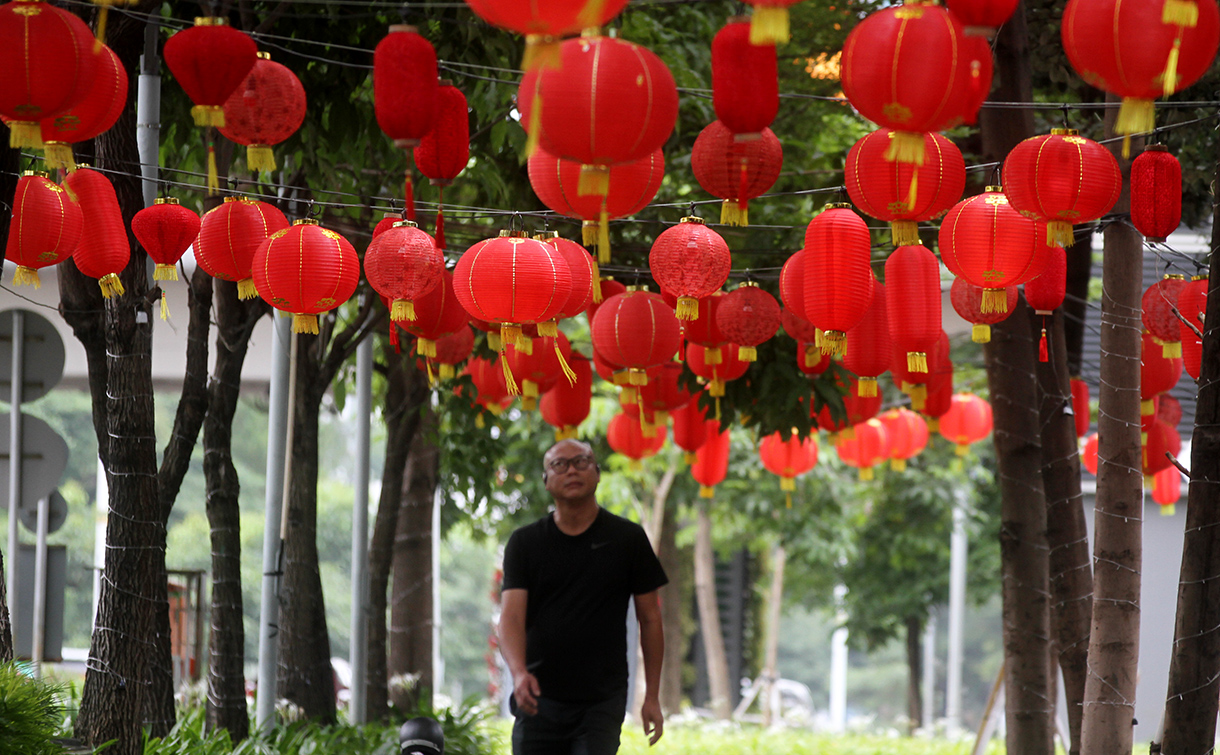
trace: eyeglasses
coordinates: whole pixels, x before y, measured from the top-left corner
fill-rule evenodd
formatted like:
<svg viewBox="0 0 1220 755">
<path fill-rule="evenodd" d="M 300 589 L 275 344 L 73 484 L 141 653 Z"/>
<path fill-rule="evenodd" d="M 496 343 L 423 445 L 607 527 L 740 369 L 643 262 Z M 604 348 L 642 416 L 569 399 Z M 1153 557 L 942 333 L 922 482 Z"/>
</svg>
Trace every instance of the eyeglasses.
<svg viewBox="0 0 1220 755">
<path fill-rule="evenodd" d="M 562 458 L 553 460 L 547 465 L 547 469 L 552 473 L 561 474 L 567 471 L 570 467 L 580 471 L 585 471 L 595 464 L 595 459 L 591 456 L 586 455 L 569 458 Z"/>
</svg>

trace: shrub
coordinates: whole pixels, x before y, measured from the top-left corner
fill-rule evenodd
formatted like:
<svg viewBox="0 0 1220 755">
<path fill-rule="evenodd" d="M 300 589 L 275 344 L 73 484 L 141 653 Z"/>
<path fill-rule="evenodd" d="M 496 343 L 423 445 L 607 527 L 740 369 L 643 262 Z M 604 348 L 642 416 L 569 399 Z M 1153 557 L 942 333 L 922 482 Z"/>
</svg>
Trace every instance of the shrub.
<svg viewBox="0 0 1220 755">
<path fill-rule="evenodd" d="M 53 740 L 59 733 L 64 717 L 59 699 L 60 687 L 26 675 L 16 663 L 0 663 L 0 743 L 3 743 L 5 755 L 61 755 L 64 749 Z"/>
</svg>

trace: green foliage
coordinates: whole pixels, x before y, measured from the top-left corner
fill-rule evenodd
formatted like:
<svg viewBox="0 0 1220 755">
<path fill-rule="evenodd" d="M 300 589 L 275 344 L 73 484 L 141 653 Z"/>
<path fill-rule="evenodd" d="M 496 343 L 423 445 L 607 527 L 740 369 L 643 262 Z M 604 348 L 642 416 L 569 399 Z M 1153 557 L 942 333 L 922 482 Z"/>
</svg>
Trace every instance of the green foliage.
<svg viewBox="0 0 1220 755">
<path fill-rule="evenodd" d="M 15 662 L 0 663 L 0 739 L 6 755 L 59 755 L 64 749 L 52 739 L 61 735 L 66 718 L 59 697 L 64 690 L 56 686 L 30 676 Z"/>
<path fill-rule="evenodd" d="M 769 755 L 955 755 L 964 751 L 967 746 L 961 742 L 939 739 L 853 734 L 841 735 L 817 734 L 801 729 L 766 729 L 753 726 L 731 725 L 676 725 L 667 721 L 664 737 L 659 744 L 670 755 L 738 755 L 742 753 L 765 753 Z M 643 735 L 634 726 L 624 726 L 620 754 L 625 755 L 646 755 L 651 752 Z M 1004 750 L 999 742 L 994 742 L 986 751 L 990 755 L 996 755 Z"/>
</svg>

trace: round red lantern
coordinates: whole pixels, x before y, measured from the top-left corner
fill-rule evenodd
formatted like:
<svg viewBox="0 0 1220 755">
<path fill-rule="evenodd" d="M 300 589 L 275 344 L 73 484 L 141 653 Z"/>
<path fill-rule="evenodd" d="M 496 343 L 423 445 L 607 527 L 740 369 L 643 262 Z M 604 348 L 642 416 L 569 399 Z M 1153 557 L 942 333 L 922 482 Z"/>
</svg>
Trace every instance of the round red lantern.
<svg viewBox="0 0 1220 755">
<path fill-rule="evenodd" d="M 725 383 L 742 377 L 748 369 L 750 363 L 740 359 L 738 345 L 729 343 L 710 349 L 691 342 L 686 345 L 685 360 L 686 365 L 695 375 L 708 381 L 707 391 L 709 396 L 718 398 L 724 395 Z"/>
<path fill-rule="evenodd" d="M 1172 389 L 1180 379 L 1183 368 L 1183 360 L 1179 358 L 1166 358 L 1160 345 L 1151 333 L 1143 333 L 1142 339 L 1140 381 L 1141 415 L 1146 416 L 1154 414 L 1153 398 Z"/>
<path fill-rule="evenodd" d="M 1165 422 L 1170 426 L 1176 429 L 1182 418 L 1182 409 L 1180 401 L 1168 393 L 1160 394 L 1157 404 L 1156 418 Z"/>
<path fill-rule="evenodd" d="M 982 311 L 985 289 L 961 277 L 955 277 L 950 290 L 951 303 L 956 313 L 966 321 L 972 323 L 972 341 L 979 343 L 986 343 L 990 341 L 990 326 L 1006 319 L 1015 308 L 1018 297 L 1017 286 L 1009 286 L 1003 290 L 1004 305 L 987 312 Z"/>
<path fill-rule="evenodd" d="M 591 335 L 595 349 L 610 361 L 628 368 L 630 385 L 645 385 L 648 381 L 645 369 L 671 360 L 679 347 L 681 339 L 680 326 L 672 311 L 660 295 L 644 291 L 628 291 L 604 301 L 591 324 Z"/>
<path fill-rule="evenodd" d="M 883 398 L 879 393 L 862 397 L 857 379 L 852 379 L 846 387 L 847 391 L 843 398 L 844 413 L 837 417 L 828 404 L 824 404 L 816 413 L 811 411 L 811 417 L 816 418 L 819 427 L 831 433 L 847 431 L 854 427 L 875 417 L 881 409 Z M 839 385 L 844 386 L 840 380 Z"/>
<path fill-rule="evenodd" d="M 722 431 L 718 420 L 708 420 L 705 441 L 696 452 L 696 459 L 691 465 L 691 475 L 700 485 L 699 497 L 704 498 L 714 498 L 714 488 L 726 478 L 730 447 L 730 434 L 728 428 Z"/>
<path fill-rule="evenodd" d="M 929 133 L 923 135 L 924 161 L 919 165 L 888 160 L 884 156 L 896 134 L 888 129 L 879 129 L 859 139 L 849 151 L 844 170 L 845 185 L 851 199 L 865 214 L 890 223 L 893 244 L 897 246 L 920 244 L 917 222 L 930 220 L 949 210 L 961 197 L 965 184 L 965 165 L 960 150 L 949 140 L 939 134 Z"/>
<path fill-rule="evenodd" d="M 895 471 L 904 471 L 909 460 L 923 451 L 929 441 L 929 429 L 926 420 L 916 412 L 900 407 L 888 411 L 880 415 L 879 419 L 886 431 L 891 468 Z"/>
<path fill-rule="evenodd" d="M 539 409 L 544 421 L 556 428 L 556 441 L 577 437 L 577 427 L 589 416 L 592 391 L 592 368 L 589 360 L 575 353 L 569 363 L 577 379 L 572 384 L 565 380 L 558 380 L 553 387 L 542 395 L 539 401 Z"/>
<path fill-rule="evenodd" d="M 639 419 L 623 414 L 617 414 L 608 424 L 606 438 L 612 450 L 632 460 L 632 466 L 636 467 L 640 461 L 656 454 L 663 447 L 667 434 L 666 428 L 661 428 L 651 437 L 645 437 Z"/>
<path fill-rule="evenodd" d="M 476 391 L 475 402 L 492 413 L 497 415 L 512 403 L 514 397 L 509 394 L 504 378 L 504 370 L 495 362 L 476 355 L 468 361 L 464 373 L 470 376 Z M 479 420 L 483 419 L 481 414 Z"/>
<path fill-rule="evenodd" d="M 988 39 L 994 36 L 998 28 L 1006 22 L 1015 10 L 1020 0 L 946 0 L 946 6 L 963 23 L 965 35 L 982 37 Z"/>
<path fill-rule="evenodd" d="M 1160 505 L 1161 515 L 1172 515 L 1175 511 L 1175 504 L 1181 497 L 1181 475 L 1177 467 L 1171 464 L 1154 476 L 1152 497 L 1154 501 Z"/>
<path fill-rule="evenodd" d="M 694 453 L 705 443 L 707 435 L 707 410 L 699 405 L 699 394 L 696 394 L 686 405 L 672 411 L 670 415 L 673 423 L 673 435 L 674 443 L 685 452 L 684 459 L 687 464 L 693 463 L 695 459 Z"/>
<path fill-rule="evenodd" d="M 597 311 L 604 301 L 627 290 L 626 286 L 610 277 L 599 277 L 593 287 L 594 294 L 591 301 L 586 310 L 586 318 L 591 323 Z"/>
<path fill-rule="evenodd" d="M 1003 164 L 1004 192 L 1014 209 L 1027 217 L 1047 221 L 1047 245 L 1068 246 L 1074 242 L 1072 225 L 1099 219 L 1113 207 L 1121 192 L 1122 178 L 1117 161 L 1106 148 L 1094 141 L 1080 136 L 1074 129 L 1053 129 L 1051 134 L 1032 137 L 1021 142 L 1010 151 Z"/>
<path fill-rule="evenodd" d="M 731 255 L 726 242 L 719 234 L 707 227 L 702 219 L 697 217 L 683 217 L 679 224 L 663 231 L 652 244 L 649 257 L 649 266 L 654 278 L 664 291 L 676 296 L 676 317 L 681 320 L 695 320 L 699 314 L 698 300 L 711 295 L 723 286 L 731 269 Z"/>
<path fill-rule="evenodd" d="M 226 126 L 224 104 L 251 71 L 257 61 L 257 46 L 248 34 L 229 27 L 227 19 L 220 17 L 196 17 L 194 27 L 175 33 L 164 45 L 163 55 L 167 66 L 194 104 L 191 112 L 197 126 Z"/>
<path fill-rule="evenodd" d="M 439 378 L 443 380 L 451 379 L 455 373 L 455 367 L 467 359 L 472 354 L 474 343 L 474 331 L 469 325 L 465 325 L 454 332 L 443 335 L 435 343 L 435 349 L 436 355 L 434 361 L 439 365 L 438 372 Z"/>
<path fill-rule="evenodd" d="M 779 329 L 781 318 L 780 306 L 773 296 L 752 282 L 746 282 L 720 300 L 716 310 L 717 326 L 726 339 L 739 346 L 738 357 L 747 363 L 757 360 L 756 347 L 772 337 Z"/>
<path fill-rule="evenodd" d="M 777 60 L 774 44 L 757 45 L 750 42 L 750 25 L 748 19 L 734 17 L 713 38 L 711 50 L 712 84 L 713 106 L 718 120 L 741 141 L 757 140 L 759 136 L 774 120 L 779 107 Z"/>
<path fill-rule="evenodd" d="M 953 394 L 951 408 L 939 419 L 939 434 L 956 445 L 956 455 L 963 456 L 967 454 L 969 445 L 984 439 L 992 430 L 992 411 L 989 403 L 971 393 Z"/>
<path fill-rule="evenodd" d="M 435 120 L 438 88 L 437 61 L 434 46 L 419 34 L 416 27 L 408 25 L 392 25 L 374 50 L 373 78 L 375 114 L 379 127 L 401 149 L 414 148 L 432 130 Z"/>
<path fill-rule="evenodd" d="M 798 369 L 804 374 L 812 376 L 820 375 L 826 371 L 833 360 L 829 354 L 824 354 L 814 341 L 798 340 L 796 353 Z"/>
<path fill-rule="evenodd" d="M 684 337 L 688 342 L 702 345 L 706 347 L 715 347 L 728 340 L 720 330 L 716 318 L 716 312 L 725 295 L 723 291 L 715 291 L 712 295 L 699 299 L 697 303 L 698 311 L 697 318 L 682 323 L 684 330 Z"/>
<path fill-rule="evenodd" d="M 1181 440 L 1177 430 L 1160 420 L 1153 420 L 1148 427 L 1147 436 L 1142 448 L 1142 470 L 1145 477 L 1151 477 L 1164 469 L 1173 467 L 1172 459 L 1177 457 L 1181 449 Z"/>
<path fill-rule="evenodd" d="M 1162 280 L 1150 286 L 1142 295 L 1142 321 L 1145 328 L 1162 343 L 1164 356 L 1168 358 L 1181 357 L 1180 323 L 1175 312 L 1181 292 L 1187 285 L 1184 275 L 1166 274 Z"/>
<path fill-rule="evenodd" d="M 811 435 L 802 440 L 797 434 L 786 435 L 778 431 L 762 439 L 759 449 L 759 456 L 764 468 L 781 478 L 781 491 L 795 491 L 795 478 L 804 474 L 813 469 L 817 462 L 818 450 L 816 441 Z"/>
<path fill-rule="evenodd" d="M 697 181 L 707 192 L 722 200 L 720 223 L 737 226 L 748 226 L 748 201 L 763 194 L 770 189 L 778 178 L 783 164 L 783 152 L 779 140 L 769 128 L 764 128 L 755 140 L 735 141 L 733 133 L 718 120 L 703 129 L 697 138 L 691 154 L 691 166 Z"/>
<path fill-rule="evenodd" d="M 128 90 L 128 76 L 120 61 L 109 47 L 102 45 L 97 55 L 96 72 L 93 85 L 81 101 L 66 111 L 40 121 L 40 130 L 48 169 L 74 170 L 76 166 L 72 148 L 73 143 L 90 140 L 107 131 L 113 126 L 126 105 Z"/>
<path fill-rule="evenodd" d="M 252 269 L 252 277 L 259 295 L 273 307 L 293 314 L 293 332 L 318 333 L 317 315 L 335 309 L 350 298 L 354 292 L 359 278 L 359 258 L 351 244 L 340 234 L 320 226 L 317 221 L 303 219 L 295 222 L 291 227 L 272 234 L 255 252 Z"/>
<path fill-rule="evenodd" d="M 190 246 L 195 242 L 201 227 L 201 220 L 196 213 L 182 206 L 176 198 L 156 198 L 153 205 L 137 212 L 131 222 L 132 232 L 156 265 L 154 272 L 154 280 L 179 280 L 176 264 Z"/>
<path fill-rule="evenodd" d="M 554 247 L 560 254 L 568 265 L 572 279 L 572 287 L 567 301 L 555 316 L 556 320 L 574 317 L 588 308 L 593 300 L 594 284 L 597 274 L 597 264 L 593 257 L 582 247 L 574 242 L 559 236 L 557 232 L 536 235 L 535 238 Z"/>
<path fill-rule="evenodd" d="M 469 315 L 458 301 L 454 287 L 454 276 L 442 266 L 437 277 L 437 284 L 414 299 L 414 319 L 391 318 L 393 322 L 418 339 L 417 348 L 418 353 L 431 359 L 438 356 L 436 342 L 446 335 L 458 331 L 469 323 Z"/>
<path fill-rule="evenodd" d="M 100 172 L 82 166 L 65 177 L 64 188 L 76 197 L 80 207 L 82 219 L 82 232 L 78 246 L 72 256 L 77 267 L 86 276 L 98 279 L 104 298 L 126 293 L 118 274 L 127 266 L 130 256 L 130 246 L 120 207 L 111 181 Z"/>
<path fill-rule="evenodd" d="M 1024 284 L 1024 292 L 1028 304 L 1042 319 L 1042 325 L 1039 346 L 1039 360 L 1045 363 L 1049 359 L 1047 339 L 1046 317 L 1062 304 L 1066 293 L 1066 255 L 1062 247 L 1052 247 L 1045 266 L 1041 273 Z"/>
<path fill-rule="evenodd" d="M 18 265 L 12 278 L 14 287 L 29 284 L 38 289 L 41 285 L 38 270 L 57 263 L 73 255 L 81 237 L 83 226 L 81 207 L 71 199 L 62 187 L 45 177 L 31 172 L 26 172 L 17 182 L 7 240 L 5 259 Z"/>
<path fill-rule="evenodd" d="M 279 209 L 267 203 L 247 198 L 226 197 L 221 205 L 204 214 L 194 248 L 195 259 L 208 274 L 217 279 L 237 282 L 239 299 L 251 299 L 258 295 L 252 276 L 252 267 L 255 253 L 268 237 L 289 227 L 288 221 Z"/>
<path fill-rule="evenodd" d="M 250 171 L 275 171 L 276 163 L 271 147 L 290 137 L 299 129 L 305 118 L 307 104 L 305 90 L 297 77 L 289 68 L 270 60 L 269 53 L 259 52 L 257 61 L 242 82 L 224 102 L 224 124 L 220 132 L 233 142 L 247 147 L 247 166 Z"/>
<path fill-rule="evenodd" d="M 846 345 L 846 333 L 860 321 L 871 304 L 874 278 L 870 263 L 871 241 L 865 221 L 845 204 L 832 204 L 809 223 L 805 237 L 805 253 L 803 268 L 805 318 L 824 331 L 822 350 L 827 353 L 843 355 Z"/>
<path fill-rule="evenodd" d="M 1072 378 L 1070 382 L 1072 398 L 1072 405 L 1076 434 L 1079 439 L 1086 435 L 1091 424 L 1091 413 L 1090 396 L 1088 384 L 1080 378 Z"/>
<path fill-rule="evenodd" d="M 1132 162 L 1130 172 L 1130 199 L 1132 224 L 1151 242 L 1164 242 L 1181 222 L 1182 180 L 1181 164 L 1163 144 L 1147 145 L 1141 154 Z"/>
<path fill-rule="evenodd" d="M 836 449 L 840 459 L 845 465 L 857 468 L 860 481 L 868 481 L 874 479 L 873 467 L 883 462 L 888 456 L 888 440 L 886 431 L 878 419 L 870 419 L 855 426 L 852 434 L 841 433 L 836 442 Z"/>
<path fill-rule="evenodd" d="M 527 348 L 524 341 L 507 345 L 504 356 L 509 370 L 520 385 L 524 409 L 531 410 L 537 397 L 564 381 L 560 379 L 570 372 L 567 383 L 574 383 L 577 377 L 570 368 L 565 372 L 564 368 L 571 353 L 571 347 L 565 335 L 561 331 L 553 338 L 548 337 L 535 340 Z"/>
<path fill-rule="evenodd" d="M 843 366 L 857 376 L 860 395 L 869 397 L 878 395 L 877 378 L 889 369 L 893 350 L 889 324 L 887 288 L 881 282 L 875 282 L 869 308 L 856 326 L 848 331 L 846 350 L 843 360 Z"/>
<path fill-rule="evenodd" d="M 1184 369 L 1197 381 L 1200 374 L 1202 351 L 1202 341 L 1201 336 L 1204 325 L 1209 285 L 1207 276 L 1195 276 L 1181 291 L 1178 298 L 1178 308 L 1185 322 L 1179 322 L 1179 330 Z"/>
<path fill-rule="evenodd" d="M 436 98 L 436 112 L 433 127 L 414 150 L 414 159 L 421 172 L 429 178 L 431 184 L 438 187 L 438 194 L 435 233 L 438 247 L 445 249 L 443 205 L 443 191 L 465 168 L 469 160 L 469 108 L 465 96 L 447 80 L 440 80 Z"/>
<path fill-rule="evenodd" d="M 416 320 L 415 301 L 438 287 L 442 281 L 444 270 L 444 257 L 432 238 L 412 221 L 396 221 L 390 228 L 375 236 L 366 253 L 364 260 L 364 271 L 369 283 L 379 295 L 391 301 L 391 321 L 412 321 Z"/>
<path fill-rule="evenodd" d="M 928 354 L 938 341 L 942 331 L 939 262 L 929 249 L 921 245 L 899 246 L 886 261 L 886 286 L 887 317 L 891 341 L 895 346 L 906 350 L 908 370 L 913 373 L 928 372 Z"/>
<path fill-rule="evenodd" d="M 522 66 L 526 71 L 543 66 L 554 66 L 559 64 L 559 50 L 555 49 L 560 38 L 590 28 L 603 26 L 618 14 L 626 5 L 629 0 L 593 0 L 586 2 L 537 2 L 533 0 L 467 0 L 467 5 L 481 18 L 491 24 L 526 36 L 526 47 Z"/>
<path fill-rule="evenodd" d="M 657 424 L 666 424 L 671 413 L 685 406 L 696 397 L 679 381 L 683 371 L 683 363 L 670 361 L 659 365 L 655 375 L 650 375 L 648 385 L 640 386 L 637 392 L 636 400 L 641 409 L 654 417 Z"/>
<path fill-rule="evenodd" d="M 0 115 L 7 119 L 10 130 L 9 147 L 41 148 L 40 122 L 70 110 L 86 97 L 94 82 L 101 56 L 93 54 L 94 38 L 88 27 L 75 15 L 38 0 L 14 0 L 0 7 L 0 71 L 4 71 L 4 80 L 0 87 Z"/>
<path fill-rule="evenodd" d="M 1097 433 L 1093 433 L 1086 438 L 1083 449 L 1081 453 L 1081 461 L 1085 468 L 1092 474 L 1096 476 L 1098 473 L 1098 461 L 1099 437 Z"/>
<path fill-rule="evenodd" d="M 781 268 L 779 279 L 779 292 L 784 307 L 792 311 L 794 315 L 805 321 L 811 321 L 805 309 L 804 292 L 804 276 L 805 250 L 801 249 L 789 256 Z"/>
</svg>

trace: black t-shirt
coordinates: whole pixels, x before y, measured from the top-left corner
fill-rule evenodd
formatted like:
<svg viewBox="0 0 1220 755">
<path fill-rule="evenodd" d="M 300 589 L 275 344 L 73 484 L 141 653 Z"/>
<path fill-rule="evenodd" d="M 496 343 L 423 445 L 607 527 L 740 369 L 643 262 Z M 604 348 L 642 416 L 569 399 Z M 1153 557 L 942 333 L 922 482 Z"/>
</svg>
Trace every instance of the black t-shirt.
<svg viewBox="0 0 1220 755">
<path fill-rule="evenodd" d="M 593 523 L 582 533 L 572 537 L 560 531 L 550 514 L 515 531 L 508 540 L 504 557 L 503 589 L 527 589 L 526 661 L 529 671 L 537 677 L 542 696 L 566 702 L 588 702 L 608 699 L 626 688 L 628 673 L 626 654 L 626 619 L 630 597 L 656 590 L 668 580 L 640 525 L 601 509 Z"/>
</svg>

